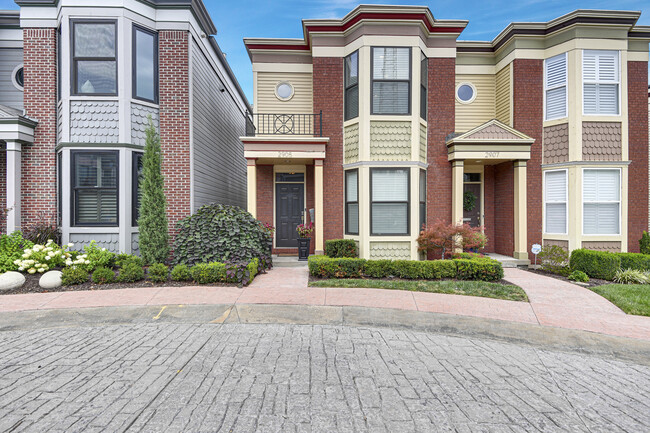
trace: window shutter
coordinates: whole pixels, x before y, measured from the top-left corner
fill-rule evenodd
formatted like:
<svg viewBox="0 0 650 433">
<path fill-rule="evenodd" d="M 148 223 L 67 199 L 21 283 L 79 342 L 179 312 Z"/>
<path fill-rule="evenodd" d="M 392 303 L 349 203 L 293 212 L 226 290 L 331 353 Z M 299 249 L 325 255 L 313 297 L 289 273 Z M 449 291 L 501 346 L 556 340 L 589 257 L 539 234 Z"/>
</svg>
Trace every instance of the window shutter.
<svg viewBox="0 0 650 433">
<path fill-rule="evenodd" d="M 358 201 L 357 193 L 358 177 L 357 179 L 358 173 L 357 171 L 346 171 L 346 201 L 353 202 Z"/>
<path fill-rule="evenodd" d="M 373 57 L 373 78 L 381 80 L 409 80 L 410 62 L 410 48 L 374 48 Z"/>
<path fill-rule="evenodd" d="M 561 118 L 566 116 L 566 103 L 567 81 L 567 65 L 566 54 L 559 55 L 545 60 L 545 76 L 546 98 L 546 120 Z"/>
<path fill-rule="evenodd" d="M 566 233 L 566 185 L 567 187 L 566 171 L 551 171 L 545 173 L 545 229 L 545 233 Z"/>
<path fill-rule="evenodd" d="M 583 212 L 583 232 L 586 234 L 619 234 L 620 202 L 620 171 L 616 170 L 584 170 L 583 175 L 583 199 L 584 203 Z"/>
<path fill-rule="evenodd" d="M 372 200 L 375 202 L 388 201 L 408 201 L 408 171 L 404 169 L 395 170 L 395 169 L 377 169 L 372 171 Z"/>
<path fill-rule="evenodd" d="M 561 53 L 560 55 L 550 58 L 546 60 L 546 87 L 549 88 L 557 86 L 566 84 L 566 55 Z"/>
<path fill-rule="evenodd" d="M 585 50 L 583 53 L 583 105 L 585 114 L 595 114 L 616 115 L 619 111 L 619 88 L 620 80 L 619 55 L 618 51 L 605 51 Z"/>
</svg>

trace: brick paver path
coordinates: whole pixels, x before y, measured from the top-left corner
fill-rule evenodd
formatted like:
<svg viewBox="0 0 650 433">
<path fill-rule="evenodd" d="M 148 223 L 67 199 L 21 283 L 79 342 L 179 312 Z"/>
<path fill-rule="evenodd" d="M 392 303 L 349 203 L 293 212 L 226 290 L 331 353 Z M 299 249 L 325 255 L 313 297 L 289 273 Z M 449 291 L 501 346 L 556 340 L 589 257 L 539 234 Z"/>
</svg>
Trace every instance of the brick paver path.
<svg viewBox="0 0 650 433">
<path fill-rule="evenodd" d="M 527 346 L 419 332 L 366 328 L 298 325 L 196 325 L 162 323 L 0 332 L 0 431 L 27 432 L 171 431 L 212 432 L 449 432 L 650 432 L 650 367 L 598 357 L 543 350 Z"/>
</svg>

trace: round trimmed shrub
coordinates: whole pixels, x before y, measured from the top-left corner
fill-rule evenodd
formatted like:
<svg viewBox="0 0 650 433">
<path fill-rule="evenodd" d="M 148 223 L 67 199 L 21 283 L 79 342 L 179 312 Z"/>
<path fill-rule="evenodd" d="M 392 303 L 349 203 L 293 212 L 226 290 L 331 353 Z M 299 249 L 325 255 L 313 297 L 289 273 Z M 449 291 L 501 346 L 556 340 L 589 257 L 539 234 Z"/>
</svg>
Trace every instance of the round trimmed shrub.
<svg viewBox="0 0 650 433">
<path fill-rule="evenodd" d="M 148 276 L 151 281 L 156 282 L 166 282 L 168 277 L 169 272 L 169 268 L 165 265 L 161 263 L 157 263 L 149 266 L 148 271 Z"/>
<path fill-rule="evenodd" d="M 269 234 L 260 221 L 256 220 L 252 215 L 239 207 L 219 204 L 203 205 L 196 213 L 180 221 L 177 225 L 178 233 L 175 238 L 173 250 L 175 264 L 181 264 L 194 265 L 198 263 L 221 262 L 240 263 L 247 265 L 253 258 L 258 258 L 261 271 L 271 267 L 271 259 L 268 249 Z"/>
<path fill-rule="evenodd" d="M 99 267 L 92 273 L 92 281 L 97 284 L 104 284 L 113 283 L 115 279 L 115 275 L 112 269 L 105 267 Z"/>
<path fill-rule="evenodd" d="M 143 268 L 134 262 L 129 262 L 120 269 L 117 279 L 118 282 L 129 283 L 136 282 L 144 279 L 144 272 Z"/>
<path fill-rule="evenodd" d="M 89 274 L 86 270 L 81 267 L 72 266 L 70 267 L 63 268 L 62 273 L 62 283 L 64 286 L 75 285 L 86 283 L 89 279 Z"/>
<path fill-rule="evenodd" d="M 171 272 L 171 279 L 174 281 L 192 281 L 192 276 L 190 270 L 188 266 L 184 264 L 179 264 L 174 267 Z"/>
</svg>

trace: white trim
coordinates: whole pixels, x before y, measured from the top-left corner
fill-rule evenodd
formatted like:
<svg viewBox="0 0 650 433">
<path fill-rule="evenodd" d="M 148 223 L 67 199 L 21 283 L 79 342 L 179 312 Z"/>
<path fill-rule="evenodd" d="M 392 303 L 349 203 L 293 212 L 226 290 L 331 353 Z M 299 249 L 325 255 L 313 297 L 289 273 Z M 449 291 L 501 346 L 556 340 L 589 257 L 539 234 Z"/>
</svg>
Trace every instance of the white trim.
<svg viewBox="0 0 650 433">
<path fill-rule="evenodd" d="M 461 82 L 456 86 L 455 93 L 456 101 L 462 104 L 471 104 L 476 99 L 477 95 L 477 90 L 475 86 L 471 83 L 469 82 Z M 463 100 L 459 97 L 458 92 L 461 86 L 462 87 L 463 86 L 466 85 L 472 88 L 473 92 L 472 98 L 468 100 Z"/>
<path fill-rule="evenodd" d="M 544 120 L 547 121 L 554 120 L 563 119 L 568 117 L 568 107 L 569 103 L 568 98 L 568 53 L 567 52 L 548 58 L 544 60 L 544 83 L 543 104 Z M 547 91 L 552 90 L 558 89 L 564 87 L 565 100 L 564 115 L 558 117 L 548 118 L 547 115 Z M 562 55 L 564 56 L 565 66 L 565 73 L 564 80 L 563 84 L 557 85 L 550 88 L 547 85 L 547 80 L 548 76 L 547 71 L 547 62 L 552 59 L 554 59 Z"/>
<path fill-rule="evenodd" d="M 20 86 L 17 82 L 15 78 L 16 74 L 20 69 L 24 67 L 23 63 L 21 63 L 14 68 L 11 74 L 11 79 L 13 86 L 20 91 L 24 92 L 24 86 Z"/>
<path fill-rule="evenodd" d="M 611 168 L 584 167 L 581 171 L 581 184 L 582 188 L 581 195 L 581 212 L 582 216 L 581 225 L 581 232 L 583 236 L 622 236 L 622 209 L 623 187 L 622 171 L 621 167 Z M 619 201 L 603 202 L 588 202 L 591 203 L 618 203 L 619 207 L 619 222 L 618 233 L 609 233 L 587 234 L 584 233 L 584 207 L 585 203 L 584 196 L 584 189 L 585 184 L 584 179 L 584 174 L 585 170 L 599 170 L 613 171 L 615 170 L 619 172 Z"/>
<path fill-rule="evenodd" d="M 543 170 L 543 186 L 542 190 L 543 194 L 543 235 L 568 235 L 569 212 L 568 207 L 569 207 L 568 198 L 569 193 L 568 188 L 568 169 L 554 169 L 550 170 Z M 565 199 L 563 203 L 565 204 L 565 228 L 564 232 L 560 233 L 551 233 L 546 230 L 546 203 L 547 205 L 546 196 L 546 175 L 551 172 L 561 172 L 561 171 L 565 173 Z M 560 202 L 552 202 L 555 203 L 562 203 Z"/>
</svg>

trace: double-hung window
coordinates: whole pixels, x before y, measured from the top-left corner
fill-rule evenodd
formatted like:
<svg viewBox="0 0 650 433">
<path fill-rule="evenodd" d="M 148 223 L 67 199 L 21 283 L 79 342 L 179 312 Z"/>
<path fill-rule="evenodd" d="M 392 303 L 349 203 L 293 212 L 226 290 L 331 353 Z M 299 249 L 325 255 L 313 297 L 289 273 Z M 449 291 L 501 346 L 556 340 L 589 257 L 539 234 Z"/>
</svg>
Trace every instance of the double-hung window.
<svg viewBox="0 0 650 433">
<path fill-rule="evenodd" d="M 359 79 L 358 58 L 359 52 L 356 51 L 344 58 L 344 85 L 345 89 L 344 102 L 344 121 L 358 117 L 359 107 Z"/>
<path fill-rule="evenodd" d="M 76 95 L 99 95 L 112 96 L 117 95 L 116 27 L 116 21 L 80 21 L 76 20 L 71 22 L 73 26 L 72 49 L 72 93 Z"/>
<path fill-rule="evenodd" d="M 99 151 L 95 152 L 79 151 L 72 151 L 72 186 L 73 198 L 72 202 L 73 210 L 73 225 L 78 226 L 118 226 L 118 151 Z"/>
<path fill-rule="evenodd" d="M 371 235 L 409 235 L 409 216 L 410 170 L 406 168 L 370 168 L 371 182 Z"/>
<path fill-rule="evenodd" d="M 424 53 L 421 53 L 420 74 L 420 115 L 422 119 L 426 120 L 427 116 L 427 104 L 428 82 L 428 60 Z"/>
<path fill-rule="evenodd" d="M 158 38 L 157 33 L 137 26 L 133 26 L 133 45 L 132 49 L 133 59 L 133 97 L 154 103 L 158 103 Z"/>
<path fill-rule="evenodd" d="M 142 193 L 141 184 L 141 180 L 143 172 L 143 153 L 135 152 L 132 155 L 132 225 L 134 227 L 138 226 L 139 210 L 141 202 Z"/>
<path fill-rule="evenodd" d="M 419 181 L 419 221 L 420 225 L 419 230 L 423 230 L 423 229 L 426 224 L 426 196 L 427 192 L 426 187 L 426 170 L 420 170 Z"/>
<path fill-rule="evenodd" d="M 620 219 L 621 173 L 620 169 L 583 169 L 583 234 L 588 235 L 615 235 L 620 234 Z"/>
<path fill-rule="evenodd" d="M 559 119 L 567 116 L 567 54 L 564 53 L 545 60 L 544 65 L 545 74 L 544 75 L 545 99 L 545 120 Z"/>
<path fill-rule="evenodd" d="M 583 50 L 583 112 L 587 115 L 618 115 L 620 110 L 619 96 L 620 78 L 619 51 L 605 51 Z"/>
<path fill-rule="evenodd" d="M 567 170 L 550 170 L 544 172 L 544 205 L 545 221 L 544 232 L 551 234 L 567 234 Z"/>
<path fill-rule="evenodd" d="M 371 105 L 373 114 L 410 114 L 411 60 L 411 49 L 402 47 L 372 47 L 372 98 Z"/>
<path fill-rule="evenodd" d="M 346 224 L 345 229 L 346 234 L 357 235 L 359 234 L 359 213 L 358 190 L 358 169 L 348 170 L 345 173 L 345 221 Z"/>
</svg>

